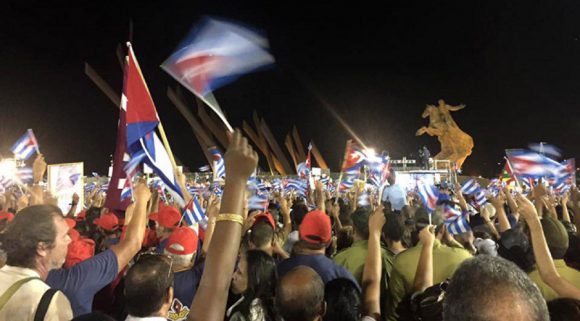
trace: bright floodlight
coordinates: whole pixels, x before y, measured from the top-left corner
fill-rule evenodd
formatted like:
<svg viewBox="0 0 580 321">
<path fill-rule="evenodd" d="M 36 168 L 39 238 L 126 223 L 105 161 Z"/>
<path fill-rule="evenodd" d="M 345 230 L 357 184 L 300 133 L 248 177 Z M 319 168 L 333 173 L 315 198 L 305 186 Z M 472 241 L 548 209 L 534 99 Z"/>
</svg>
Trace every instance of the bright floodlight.
<svg viewBox="0 0 580 321">
<path fill-rule="evenodd" d="M 16 173 L 17 166 L 16 165 L 16 161 L 13 159 L 4 159 L 0 161 L 0 178 L 1 176 L 12 179 L 15 177 Z"/>
<path fill-rule="evenodd" d="M 372 148 L 366 148 L 365 150 L 365 154 L 366 154 L 368 158 L 373 159 L 376 155 L 376 153 L 374 149 Z"/>
</svg>

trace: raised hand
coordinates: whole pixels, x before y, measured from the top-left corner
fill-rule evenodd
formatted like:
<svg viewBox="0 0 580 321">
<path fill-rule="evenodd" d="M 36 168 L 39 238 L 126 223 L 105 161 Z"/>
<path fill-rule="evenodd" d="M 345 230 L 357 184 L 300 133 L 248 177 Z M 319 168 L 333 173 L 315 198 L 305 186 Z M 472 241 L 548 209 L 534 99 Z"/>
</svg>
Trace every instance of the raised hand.
<svg viewBox="0 0 580 321">
<path fill-rule="evenodd" d="M 236 129 L 232 136 L 230 143 L 224 157 L 226 173 L 226 177 L 228 180 L 237 179 L 243 180 L 245 183 L 249 177 L 252 174 L 256 167 L 258 162 L 258 155 L 248 143 L 247 139 L 243 137 L 240 131 Z"/>
<path fill-rule="evenodd" d="M 527 221 L 539 220 L 538 219 L 538 217 L 536 209 L 533 203 L 528 199 L 521 194 L 517 192 L 515 199 L 518 205 L 518 211 L 521 216 Z"/>
<path fill-rule="evenodd" d="M 383 212 L 384 208 L 382 204 L 378 206 L 377 207 L 372 214 L 369 219 L 369 233 L 373 234 L 381 234 L 382 228 L 386 221 L 386 219 Z"/>
<path fill-rule="evenodd" d="M 434 244 L 435 236 L 435 226 L 431 225 L 426 226 L 428 227 L 423 228 L 420 232 L 418 236 L 420 241 L 421 241 L 424 246 L 431 246 Z"/>
<path fill-rule="evenodd" d="M 33 173 L 33 182 L 35 183 L 39 183 L 43 178 L 46 171 L 47 165 L 44 158 L 43 154 L 38 154 L 32 165 Z"/>
</svg>

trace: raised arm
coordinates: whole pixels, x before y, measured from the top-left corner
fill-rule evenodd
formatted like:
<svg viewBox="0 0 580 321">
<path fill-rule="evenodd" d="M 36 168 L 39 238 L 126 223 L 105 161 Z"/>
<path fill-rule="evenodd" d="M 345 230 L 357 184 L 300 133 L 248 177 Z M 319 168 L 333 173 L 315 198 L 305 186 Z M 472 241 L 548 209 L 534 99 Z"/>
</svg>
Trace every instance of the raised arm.
<svg viewBox="0 0 580 321">
<path fill-rule="evenodd" d="M 284 235 L 284 239 L 285 238 L 292 232 L 292 222 L 290 212 L 290 208 L 289 208 L 287 200 L 279 193 L 277 194 L 276 195 L 276 199 L 278 203 L 280 206 L 280 214 L 282 215 L 283 219 L 283 227 L 282 231 Z"/>
<path fill-rule="evenodd" d="M 135 185 L 134 190 L 135 205 L 130 216 L 130 220 L 127 225 L 127 229 L 125 233 L 125 238 L 115 245 L 111 246 L 111 250 L 116 254 L 119 270 L 120 272 L 138 252 L 141 248 L 145 232 L 147 220 L 147 203 L 151 197 L 151 193 L 145 182 L 146 181 L 141 181 Z"/>
<path fill-rule="evenodd" d="M 570 195 L 569 193 L 565 193 L 561 198 L 560 200 L 562 208 L 562 220 L 567 222 L 571 222 L 570 214 L 569 213 L 567 204 L 569 199 Z"/>
<path fill-rule="evenodd" d="M 435 238 L 434 231 L 434 226 L 430 225 L 422 229 L 419 234 L 419 238 L 422 244 L 422 247 L 416 272 L 413 285 L 413 293 L 422 292 L 429 287 L 433 285 L 433 247 Z"/>
<path fill-rule="evenodd" d="M 547 244 L 539 218 L 533 204 L 526 198 L 519 194 L 516 197 L 520 211 L 521 216 L 525 219 L 529 227 L 532 241 L 532 246 L 536 263 L 541 279 L 562 297 L 572 298 L 580 301 L 580 290 L 559 275 L 556 269 Z"/>
<path fill-rule="evenodd" d="M 219 199 L 214 195 L 210 196 L 209 204 L 208 208 L 206 212 L 206 215 L 208 219 L 204 242 L 202 248 L 202 253 L 205 257 L 209 248 L 215 227 L 217 215 L 220 209 Z"/>
<path fill-rule="evenodd" d="M 496 210 L 496 214 L 498 219 L 499 225 L 499 232 L 502 233 L 510 229 L 511 227 L 504 208 L 504 195 L 501 191 L 499 195 L 494 197 L 490 197 L 490 201 Z"/>
<path fill-rule="evenodd" d="M 221 321 L 224 317 L 231 278 L 225 276 L 233 273 L 241 239 L 241 232 L 243 221 L 244 192 L 248 178 L 257 166 L 258 156 L 238 129 L 233 135 L 228 148 L 224 156 L 226 172 L 226 183 L 224 188 L 220 212 L 217 219 L 214 234 L 206 258 L 205 268 L 198 289 L 191 306 L 191 310 L 197 312 L 188 314 L 188 320 Z"/>
<path fill-rule="evenodd" d="M 446 109 L 450 111 L 457 111 L 462 109 L 466 107 L 467 106 L 463 104 L 459 104 L 461 105 L 455 106 L 446 105 Z"/>
<path fill-rule="evenodd" d="M 384 207 L 380 204 L 372 214 L 369 220 L 369 230 L 368 253 L 365 260 L 362 279 L 364 310 L 366 315 L 370 316 L 377 320 L 381 320 L 380 297 L 380 287 L 382 263 L 380 247 L 380 241 L 382 228 L 386 221 L 383 211 Z"/>
</svg>

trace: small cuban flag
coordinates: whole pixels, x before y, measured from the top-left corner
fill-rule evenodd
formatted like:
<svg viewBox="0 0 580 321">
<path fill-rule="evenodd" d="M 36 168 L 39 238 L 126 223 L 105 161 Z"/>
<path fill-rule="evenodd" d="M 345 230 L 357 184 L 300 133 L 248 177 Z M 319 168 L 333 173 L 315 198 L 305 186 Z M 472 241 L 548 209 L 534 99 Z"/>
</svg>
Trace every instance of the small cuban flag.
<svg viewBox="0 0 580 321">
<path fill-rule="evenodd" d="M 39 153 L 39 149 L 38 144 L 32 129 L 28 129 L 26 133 L 20 138 L 17 141 L 12 147 L 11 150 L 15 155 L 15 157 L 19 159 L 26 160 L 35 152 Z"/>
</svg>

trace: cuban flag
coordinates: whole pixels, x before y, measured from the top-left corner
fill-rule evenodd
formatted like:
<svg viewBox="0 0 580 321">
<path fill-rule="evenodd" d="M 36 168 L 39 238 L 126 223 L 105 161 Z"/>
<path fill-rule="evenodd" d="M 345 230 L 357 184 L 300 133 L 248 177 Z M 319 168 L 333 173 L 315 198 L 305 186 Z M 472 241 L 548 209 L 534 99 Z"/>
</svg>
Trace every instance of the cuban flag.
<svg viewBox="0 0 580 321">
<path fill-rule="evenodd" d="M 214 166 L 214 179 L 226 178 L 225 177 L 226 173 L 225 172 L 225 163 L 223 157 L 221 153 L 217 147 L 211 147 L 210 146 L 209 151 L 212 157 Z"/>
<path fill-rule="evenodd" d="M 207 226 L 207 218 L 203 209 L 198 200 L 194 197 L 185 207 L 183 214 L 185 220 L 188 225 L 192 226 L 196 223 L 200 224 L 201 228 L 205 230 Z"/>
<path fill-rule="evenodd" d="M 299 179 L 287 179 L 285 182 L 284 190 L 285 192 L 289 192 L 293 190 L 299 195 L 302 196 L 306 195 L 307 187 L 307 182 Z"/>
<path fill-rule="evenodd" d="M 201 172 L 207 172 L 212 168 L 208 165 L 207 165 L 200 167 L 198 170 Z"/>
<path fill-rule="evenodd" d="M 297 167 L 297 172 L 299 177 L 303 179 L 306 179 L 310 177 L 312 164 L 311 163 L 311 157 L 312 143 L 310 142 L 308 146 L 308 148 L 307 157 L 305 161 L 298 164 Z"/>
<path fill-rule="evenodd" d="M 125 71 L 125 84 L 121 102 L 122 109 L 126 111 L 127 135 L 127 145 L 131 158 L 144 155 L 143 160 L 159 177 L 172 194 L 173 198 L 183 207 L 185 204 L 182 193 L 176 181 L 170 157 L 161 141 L 155 132 L 155 130 L 159 124 L 159 118 L 152 99 L 131 46 L 129 44 L 129 52 L 128 62 Z"/>
<path fill-rule="evenodd" d="M 0 186 L 4 187 L 2 188 L 5 189 L 9 187 L 9 186 L 13 184 L 13 180 L 8 177 L 0 175 Z"/>
<path fill-rule="evenodd" d="M 253 194 L 248 200 L 248 209 L 253 210 L 259 210 L 266 211 L 269 205 L 269 199 L 267 195 L 261 194 Z"/>
<path fill-rule="evenodd" d="M 534 152 L 521 150 L 508 150 L 506 153 L 512 168 L 514 174 L 522 177 L 537 178 L 548 178 L 556 176 L 562 169 L 563 165 L 547 157 Z"/>
<path fill-rule="evenodd" d="M 485 190 L 480 188 L 474 193 L 475 195 L 475 200 L 476 204 L 480 207 L 486 204 L 487 203 L 487 199 L 485 194 Z"/>
<path fill-rule="evenodd" d="M 435 210 L 437 201 L 439 197 L 439 189 L 433 185 L 430 185 L 421 180 L 417 182 L 418 193 L 424 204 L 427 209 L 431 212 Z"/>
<path fill-rule="evenodd" d="M 539 153 L 543 155 L 548 155 L 553 157 L 554 158 L 560 158 L 561 156 L 561 149 L 553 145 L 545 143 L 530 143 L 528 146 L 530 150 Z"/>
<path fill-rule="evenodd" d="M 444 224 L 445 224 L 450 234 L 455 235 L 456 235 L 468 232 L 471 228 L 468 222 L 467 221 L 467 215 L 463 214 L 462 215 L 456 216 L 449 219 L 444 220 Z"/>
<path fill-rule="evenodd" d="M 479 189 L 479 185 L 476 180 L 477 179 L 471 178 L 464 182 L 461 187 L 461 193 L 463 194 L 470 195 L 475 193 Z"/>
<path fill-rule="evenodd" d="M 132 190 L 132 182 L 130 178 L 128 176 L 123 182 L 123 187 L 121 191 L 120 200 L 123 201 L 126 199 L 128 199 L 132 198 L 133 193 Z"/>
<path fill-rule="evenodd" d="M 16 141 L 16 143 L 11 147 L 11 151 L 14 153 L 15 157 L 19 159 L 26 160 L 32 156 L 35 151 L 39 154 L 39 147 L 36 139 L 32 129 L 28 129 L 26 133 Z"/>
<path fill-rule="evenodd" d="M 31 167 L 20 167 L 22 168 L 17 168 L 16 172 L 16 176 L 20 182 L 25 183 L 27 183 L 32 182 L 33 178 L 33 171 Z"/>
<path fill-rule="evenodd" d="M 348 140 L 347 142 L 343 164 L 341 169 L 343 173 L 355 174 L 358 176 L 360 170 L 364 165 L 366 160 L 366 156 L 364 152 L 360 146 L 352 141 L 353 140 Z"/>
<path fill-rule="evenodd" d="M 369 180 L 376 188 L 380 189 L 385 183 L 389 175 L 389 157 L 384 151 L 381 155 L 372 157 L 368 159 L 369 176 Z"/>
<path fill-rule="evenodd" d="M 192 29 L 188 35 L 181 43 L 176 50 L 166 61 L 162 63 L 161 67 L 180 83 L 209 105 L 224 122 L 230 131 L 233 131 L 212 94 L 216 89 L 233 81 L 245 74 L 274 64 L 274 58 L 268 51 L 269 47 L 268 40 L 257 31 L 229 22 L 205 17 Z"/>
</svg>

